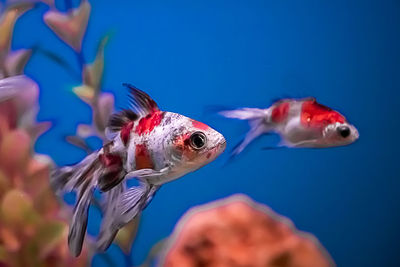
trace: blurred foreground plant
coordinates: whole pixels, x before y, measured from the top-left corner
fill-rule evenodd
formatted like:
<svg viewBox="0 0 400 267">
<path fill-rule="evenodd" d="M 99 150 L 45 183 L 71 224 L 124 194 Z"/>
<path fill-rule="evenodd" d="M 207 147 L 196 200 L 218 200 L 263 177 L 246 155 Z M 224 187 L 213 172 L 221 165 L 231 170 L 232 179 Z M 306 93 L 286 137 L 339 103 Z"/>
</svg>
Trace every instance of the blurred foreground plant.
<svg viewBox="0 0 400 267">
<path fill-rule="evenodd" d="M 11 79 L 20 81 L 18 90 L 6 96 L 0 93 L 0 266 L 86 266 L 88 262 L 88 254 L 87 250 L 80 258 L 73 258 L 69 253 L 67 244 L 68 226 L 66 218 L 68 214 L 58 203 L 49 185 L 49 178 L 52 162 L 49 157 L 33 153 L 33 147 L 36 137 L 30 129 L 36 125 L 35 120 L 38 96 L 38 86 L 27 77 L 20 76 L 5 79 L 1 81 L 2 85 Z M 32 115 L 26 117 L 27 113 Z"/>
<path fill-rule="evenodd" d="M 69 209 L 57 200 L 49 186 L 49 174 L 52 163 L 51 159 L 42 155 L 36 155 L 33 151 L 33 146 L 38 135 L 50 126 L 45 123 L 36 123 L 36 116 L 38 109 L 38 88 L 34 82 L 26 78 L 29 84 L 22 84 L 18 87 L 28 89 L 19 92 L 3 101 L 0 93 L 0 265 L 13 266 L 82 266 L 89 264 L 92 254 L 85 249 L 79 259 L 71 258 L 67 244 Z M 76 136 L 67 137 L 70 142 L 84 149 L 89 153 L 91 149 L 86 142 L 86 137 L 95 136 L 106 142 L 105 131 L 108 118 L 114 110 L 114 98 L 112 94 L 100 92 L 104 65 L 104 48 L 108 40 L 108 35 L 101 40 L 95 60 L 91 63 L 86 63 L 82 51 L 82 44 L 90 14 L 90 5 L 88 1 L 82 0 L 79 6 L 74 9 L 70 6 L 71 2 L 66 1 L 67 11 L 64 13 L 57 10 L 52 0 L 9 0 L 3 6 L 0 2 L 0 79 L 21 74 L 32 53 L 39 52 L 53 60 L 72 74 L 76 72 L 58 53 L 37 47 L 11 51 L 11 44 L 15 22 L 24 13 L 38 4 L 46 5 L 50 8 L 43 16 L 44 21 L 60 39 L 72 48 L 77 57 L 83 85 L 75 87 L 72 91 L 93 109 L 93 121 L 91 125 L 79 124 Z M 128 257 L 138 224 L 136 220 L 121 230 L 116 239 L 118 244 Z"/>
<path fill-rule="evenodd" d="M 14 51 L 11 51 L 11 42 L 13 33 L 14 25 L 17 19 L 25 12 L 33 7 L 33 4 L 28 2 L 29 3 L 21 3 L 15 4 L 9 7 L 4 8 L 4 10 L 0 10 L 0 78 L 8 77 L 10 76 L 22 74 L 23 69 L 31 54 L 31 50 L 27 49 L 22 49 Z"/>
<path fill-rule="evenodd" d="M 235 195 L 228 198 L 190 209 L 180 220 L 170 238 L 169 237 L 159 265 L 166 267 L 189 267 L 204 266 L 217 267 L 244 266 L 265 267 L 269 266 L 294 267 L 320 267 L 335 266 L 329 255 L 313 235 L 298 231 L 290 220 L 275 213 L 268 207 L 261 205 L 242 195 Z"/>
</svg>

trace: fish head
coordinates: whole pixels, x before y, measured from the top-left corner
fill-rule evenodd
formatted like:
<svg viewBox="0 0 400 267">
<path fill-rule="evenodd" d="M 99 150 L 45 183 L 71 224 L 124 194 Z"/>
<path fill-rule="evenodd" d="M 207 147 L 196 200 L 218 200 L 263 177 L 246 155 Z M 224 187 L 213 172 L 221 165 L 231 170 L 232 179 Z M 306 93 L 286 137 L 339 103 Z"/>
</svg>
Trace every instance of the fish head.
<svg viewBox="0 0 400 267">
<path fill-rule="evenodd" d="M 195 170 L 207 164 L 217 158 L 226 148 L 226 141 L 223 135 L 207 125 L 201 122 L 180 115 L 175 117 L 172 128 L 173 128 L 172 133 L 167 143 L 169 153 L 173 159 L 173 160 L 179 168 L 187 172 Z"/>
<path fill-rule="evenodd" d="M 345 122 L 341 123 L 337 122 L 336 123 L 330 124 L 325 127 L 322 132 L 322 135 L 323 143 L 327 144 L 327 146 L 341 146 L 350 144 L 354 142 L 359 138 L 359 134 L 357 129 L 354 125 L 347 123 L 349 122 Z"/>
<path fill-rule="evenodd" d="M 311 134 L 312 138 L 303 142 L 300 142 L 302 147 L 327 147 L 342 146 L 350 144 L 354 142 L 359 138 L 359 134 L 355 126 L 349 123 L 345 117 L 339 112 L 321 104 L 316 101 L 314 97 L 303 101 L 301 111 L 300 121 L 306 133 Z"/>
</svg>

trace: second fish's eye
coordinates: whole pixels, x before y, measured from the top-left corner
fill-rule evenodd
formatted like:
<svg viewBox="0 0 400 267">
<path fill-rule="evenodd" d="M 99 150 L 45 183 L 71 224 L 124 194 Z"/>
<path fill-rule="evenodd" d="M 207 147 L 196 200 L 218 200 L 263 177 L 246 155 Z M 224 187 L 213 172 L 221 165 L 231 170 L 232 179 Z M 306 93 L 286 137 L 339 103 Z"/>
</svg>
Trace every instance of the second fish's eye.
<svg viewBox="0 0 400 267">
<path fill-rule="evenodd" d="M 206 143 L 207 139 L 205 135 L 201 132 L 194 132 L 190 137 L 190 145 L 195 149 L 200 149 L 204 147 Z"/>
<path fill-rule="evenodd" d="M 342 127 L 338 127 L 337 130 L 342 137 L 344 138 L 348 137 L 351 133 L 350 128 L 346 126 L 340 126 Z"/>
</svg>

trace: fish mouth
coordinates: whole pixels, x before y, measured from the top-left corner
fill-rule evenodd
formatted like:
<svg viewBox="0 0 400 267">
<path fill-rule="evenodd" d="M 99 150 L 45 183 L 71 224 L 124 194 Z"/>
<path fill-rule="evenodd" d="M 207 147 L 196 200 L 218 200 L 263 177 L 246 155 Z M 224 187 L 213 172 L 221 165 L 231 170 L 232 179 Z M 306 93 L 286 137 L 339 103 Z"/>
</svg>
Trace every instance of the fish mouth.
<svg viewBox="0 0 400 267">
<path fill-rule="evenodd" d="M 212 158 L 212 160 L 216 158 L 221 154 L 223 153 L 226 147 L 226 140 L 224 139 L 220 141 L 222 142 L 218 142 L 217 145 L 212 148 L 208 151 L 208 154 L 212 153 L 211 154 L 213 155 L 209 158 Z"/>
<path fill-rule="evenodd" d="M 222 142 L 219 142 L 218 147 L 220 151 L 221 154 L 226 148 L 226 143 L 227 143 L 225 139 L 223 139 Z"/>
</svg>

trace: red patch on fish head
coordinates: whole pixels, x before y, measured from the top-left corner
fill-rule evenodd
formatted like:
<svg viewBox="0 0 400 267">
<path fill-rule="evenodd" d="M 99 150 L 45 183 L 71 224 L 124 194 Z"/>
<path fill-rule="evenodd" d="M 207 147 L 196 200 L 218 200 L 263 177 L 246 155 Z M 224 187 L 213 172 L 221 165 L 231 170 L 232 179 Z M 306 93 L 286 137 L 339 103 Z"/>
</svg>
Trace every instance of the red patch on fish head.
<svg viewBox="0 0 400 267">
<path fill-rule="evenodd" d="M 302 104 L 301 117 L 301 122 L 304 126 L 314 128 L 322 128 L 330 124 L 337 123 L 343 123 L 347 120 L 339 113 L 329 108 L 318 103 L 314 100 L 310 100 L 306 101 Z"/>
<path fill-rule="evenodd" d="M 132 120 L 131 122 L 130 122 L 123 126 L 120 133 L 121 139 L 125 146 L 128 143 L 130 135 L 130 133 L 133 127 L 134 123 Z"/>
<path fill-rule="evenodd" d="M 198 153 L 196 150 L 191 147 L 190 142 L 190 138 L 191 134 L 187 133 L 186 133 L 176 137 L 173 142 L 175 150 L 177 150 L 185 159 L 190 160 L 194 158 Z"/>
<path fill-rule="evenodd" d="M 147 168 L 151 169 L 154 167 L 153 164 L 151 157 L 146 145 L 144 144 L 138 144 L 136 145 L 135 154 L 135 158 L 136 168 L 137 170 L 142 169 L 147 169 Z"/>
<path fill-rule="evenodd" d="M 209 126 L 201 122 L 194 120 L 192 120 L 192 126 L 198 129 L 203 130 L 208 130 L 209 128 Z"/>
<path fill-rule="evenodd" d="M 149 133 L 157 126 L 161 123 L 163 116 L 163 112 L 159 111 L 155 111 L 142 118 L 139 122 L 135 129 L 135 131 L 138 135 L 142 135 L 148 133 Z"/>
<path fill-rule="evenodd" d="M 290 103 L 288 102 L 282 102 L 284 103 L 277 104 L 277 105 L 273 107 L 273 109 L 271 113 L 271 120 L 275 123 L 279 123 L 285 121 L 287 118 L 289 113 Z"/>
</svg>

